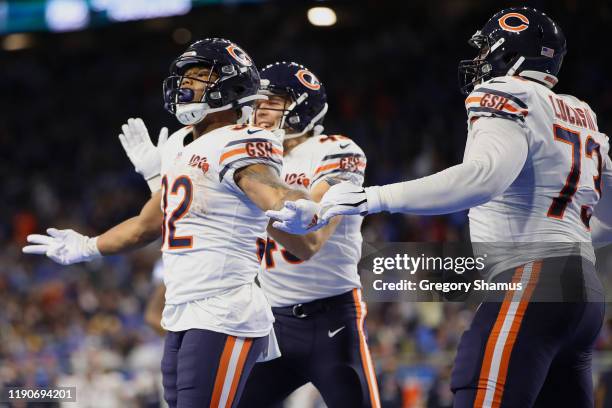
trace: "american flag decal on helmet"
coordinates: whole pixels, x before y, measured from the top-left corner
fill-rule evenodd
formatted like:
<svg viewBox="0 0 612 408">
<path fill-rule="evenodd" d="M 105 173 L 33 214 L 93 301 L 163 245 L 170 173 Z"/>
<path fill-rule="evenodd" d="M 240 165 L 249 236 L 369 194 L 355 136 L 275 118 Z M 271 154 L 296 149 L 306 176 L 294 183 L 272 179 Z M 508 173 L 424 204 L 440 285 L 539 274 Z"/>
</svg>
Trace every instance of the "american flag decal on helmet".
<svg viewBox="0 0 612 408">
<path fill-rule="evenodd" d="M 542 47 L 541 51 L 541 55 L 551 58 L 553 58 L 554 54 L 554 49 L 546 47 Z"/>
</svg>

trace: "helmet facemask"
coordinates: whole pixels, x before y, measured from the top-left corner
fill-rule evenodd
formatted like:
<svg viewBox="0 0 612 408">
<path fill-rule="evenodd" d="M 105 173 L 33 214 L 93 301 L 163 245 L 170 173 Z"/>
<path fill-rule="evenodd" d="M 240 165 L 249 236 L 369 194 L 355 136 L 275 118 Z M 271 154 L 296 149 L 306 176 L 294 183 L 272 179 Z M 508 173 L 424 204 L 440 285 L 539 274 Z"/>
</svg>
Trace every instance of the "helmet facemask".
<svg viewBox="0 0 612 408">
<path fill-rule="evenodd" d="M 177 59 L 172 70 L 173 74 L 166 78 L 163 85 L 164 98 L 166 109 L 175 115 L 180 122 L 185 125 L 193 125 L 203 120 L 207 114 L 211 112 L 211 108 L 209 101 L 221 100 L 221 96 L 218 92 L 214 92 L 215 85 L 221 80 L 219 74 L 213 79 L 215 72 L 216 65 L 215 61 L 209 61 L 202 58 L 194 57 Z M 209 72 L 208 77 L 202 78 L 188 73 L 191 68 L 208 68 Z"/>
<path fill-rule="evenodd" d="M 468 95 L 476 85 L 489 79 L 492 75 L 493 68 L 488 58 L 503 42 L 503 38 L 492 44 L 489 36 L 481 34 L 478 30 L 467 43 L 478 50 L 478 55 L 473 59 L 460 61 L 458 69 L 460 89 L 464 95 Z"/>
<path fill-rule="evenodd" d="M 269 96 L 281 96 L 285 100 L 283 108 L 274 108 L 268 107 L 262 109 L 283 112 L 277 128 L 271 131 L 284 140 L 300 137 L 312 131 L 315 136 L 322 132 L 323 126 L 316 124 L 323 118 L 327 111 L 327 104 L 317 116 L 306 126 L 300 132 L 301 119 L 295 108 L 306 101 L 309 95 L 305 92 L 299 95 L 295 91 L 290 88 L 283 88 L 270 84 L 268 80 L 262 78 L 261 94 Z"/>
<path fill-rule="evenodd" d="M 187 125 L 193 125 L 202 121 L 208 114 L 234 108 L 236 104 L 225 103 L 220 87 L 221 83 L 237 76 L 238 72 L 234 65 L 225 65 L 221 66 L 218 62 L 200 57 L 188 57 L 177 60 L 172 69 L 173 74 L 164 80 L 164 97 L 166 109 L 176 116 L 180 123 Z M 246 122 L 251 113 L 250 102 L 259 99 L 265 99 L 264 95 L 251 95 L 240 99 L 236 102 L 241 104 L 241 116 L 238 122 Z M 209 68 L 208 78 L 198 78 L 186 75 L 188 70 L 193 67 Z M 188 87 L 189 82 L 202 84 L 202 87 Z"/>
</svg>

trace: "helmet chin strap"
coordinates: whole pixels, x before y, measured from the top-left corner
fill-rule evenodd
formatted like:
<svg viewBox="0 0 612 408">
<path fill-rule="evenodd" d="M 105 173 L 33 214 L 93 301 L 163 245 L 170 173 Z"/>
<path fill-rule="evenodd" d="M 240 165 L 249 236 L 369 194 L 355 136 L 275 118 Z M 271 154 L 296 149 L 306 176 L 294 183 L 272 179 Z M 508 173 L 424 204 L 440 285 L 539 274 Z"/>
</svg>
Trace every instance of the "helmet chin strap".
<svg viewBox="0 0 612 408">
<path fill-rule="evenodd" d="M 525 61 L 525 57 L 521 56 L 517 59 L 517 60 L 507 72 L 506 75 L 509 76 L 513 76 L 515 73 L 519 68 L 521 64 Z"/>
<path fill-rule="evenodd" d="M 543 72 L 531 70 L 523 70 L 517 73 L 520 67 L 525 60 L 526 59 L 521 55 L 509 70 L 506 75 L 511 76 L 516 74 L 516 75 L 534 80 L 550 88 L 554 87 L 558 81 L 558 78 L 554 75 Z"/>
<path fill-rule="evenodd" d="M 251 106 L 247 105 L 243 105 L 241 108 L 241 112 L 240 117 L 237 122 L 237 124 L 241 125 L 250 122 L 250 119 L 253 113 L 253 109 Z"/>
</svg>

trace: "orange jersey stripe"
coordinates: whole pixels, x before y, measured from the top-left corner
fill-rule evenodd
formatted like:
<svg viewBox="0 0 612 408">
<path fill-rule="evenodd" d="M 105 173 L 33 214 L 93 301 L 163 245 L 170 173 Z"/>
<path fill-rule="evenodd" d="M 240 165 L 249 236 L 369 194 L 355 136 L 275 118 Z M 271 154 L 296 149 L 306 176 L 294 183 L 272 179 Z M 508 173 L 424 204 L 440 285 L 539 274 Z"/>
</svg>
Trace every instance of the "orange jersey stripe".
<svg viewBox="0 0 612 408">
<path fill-rule="evenodd" d="M 237 365 L 235 370 L 234 377 L 232 381 L 229 395 L 226 403 L 225 408 L 231 408 L 233 403 L 238 386 L 242 375 L 245 363 L 253 342 L 253 339 L 249 338 L 244 340 L 244 344 L 240 353 Z"/>
<path fill-rule="evenodd" d="M 246 153 L 246 148 L 236 148 L 238 149 L 234 149 L 227 152 L 220 156 L 219 163 L 221 163 L 226 159 L 233 156 Z"/>
<path fill-rule="evenodd" d="M 210 408 L 218 408 L 229 364 L 232 352 L 236 341 L 236 337 L 232 336 L 228 336 L 221 357 L 220 362 L 217 373 L 213 390 L 213 394 L 211 399 Z"/>
<path fill-rule="evenodd" d="M 503 396 L 510 358 L 523 318 L 533 292 L 537 283 L 542 262 L 537 260 L 532 267 L 532 274 L 530 278 L 516 313 L 516 317 L 511 326 L 509 334 L 502 354 L 497 383 L 492 404 L 492 408 L 500 408 Z"/>
<path fill-rule="evenodd" d="M 338 163 L 332 163 L 330 164 L 324 165 L 317 168 L 315 172 L 315 176 L 316 175 L 321 172 L 324 171 L 340 167 L 340 164 Z"/>
<path fill-rule="evenodd" d="M 219 162 L 220 163 L 221 163 L 226 159 L 233 156 L 241 154 L 246 154 L 247 152 L 246 148 L 238 148 L 229 151 L 225 153 L 220 157 Z M 277 156 L 282 156 L 283 154 L 282 150 L 276 149 L 272 149 L 272 153 Z M 258 156 L 251 156 L 255 158 L 260 157 Z"/>
<path fill-rule="evenodd" d="M 507 103 L 503 106 L 502 110 L 507 110 L 510 112 L 515 113 L 519 113 L 523 115 L 523 116 L 527 116 L 528 111 L 526 110 L 519 109 L 515 108 Z"/>
<path fill-rule="evenodd" d="M 472 97 L 468 97 L 465 101 L 466 106 L 467 104 L 475 102 L 480 103 L 480 102 L 482 99 L 482 97 L 478 97 L 474 96 Z"/>
<path fill-rule="evenodd" d="M 340 168 L 340 163 L 338 162 L 336 163 L 332 163 L 318 167 L 315 171 L 315 176 L 320 173 L 324 171 L 333 169 Z M 357 168 L 362 168 L 366 166 L 365 162 L 361 161 L 357 164 Z"/>
<path fill-rule="evenodd" d="M 359 336 L 360 353 L 362 362 L 362 367 L 364 371 L 368 385 L 370 400 L 372 408 L 380 408 L 379 393 L 376 377 L 372 375 L 370 370 L 373 370 L 371 359 L 365 338 L 365 335 L 363 329 L 363 324 L 367 311 L 362 311 L 361 302 L 358 295 L 358 289 L 353 289 L 352 293 L 357 312 L 357 325 Z"/>
</svg>

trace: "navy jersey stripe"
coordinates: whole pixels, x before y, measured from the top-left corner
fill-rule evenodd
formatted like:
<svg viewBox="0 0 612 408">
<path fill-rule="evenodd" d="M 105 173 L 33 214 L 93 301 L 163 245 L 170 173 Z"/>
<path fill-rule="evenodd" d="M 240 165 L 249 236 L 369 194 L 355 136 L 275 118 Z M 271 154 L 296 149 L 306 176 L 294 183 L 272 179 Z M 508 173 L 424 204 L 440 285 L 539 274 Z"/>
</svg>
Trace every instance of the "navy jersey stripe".
<svg viewBox="0 0 612 408">
<path fill-rule="evenodd" d="M 524 117 L 521 115 L 514 114 L 506 112 L 491 108 L 481 107 L 471 107 L 473 108 L 468 108 L 468 114 L 471 112 L 484 112 L 491 113 L 495 115 L 503 118 L 514 119 L 519 119 L 523 121 L 524 121 Z"/>
<path fill-rule="evenodd" d="M 365 158 L 365 156 L 359 153 L 339 153 L 341 154 L 336 154 L 328 155 L 324 156 L 322 160 L 323 161 L 331 159 L 339 158 L 352 157 L 356 157 Z"/>
<path fill-rule="evenodd" d="M 251 161 L 255 164 L 265 162 L 270 162 L 276 164 L 280 168 L 282 168 L 282 162 L 273 158 L 269 157 L 245 157 L 233 161 L 225 165 L 219 174 L 219 182 L 222 182 L 224 176 L 231 168 L 234 164 L 246 161 Z M 279 174 L 281 169 L 276 169 L 279 170 Z"/>
<path fill-rule="evenodd" d="M 340 173 L 345 173 L 356 174 L 362 176 L 364 176 L 364 172 L 360 171 L 349 171 L 345 169 L 334 169 L 319 175 L 312 181 L 312 185 L 314 185 L 318 180 L 331 174 Z"/>
<path fill-rule="evenodd" d="M 251 138 L 247 139 L 243 139 L 230 142 L 225 146 L 227 147 L 243 143 L 248 143 L 265 142 L 269 142 L 277 146 L 280 146 L 280 144 L 276 142 L 271 139 L 261 138 Z"/>
</svg>

